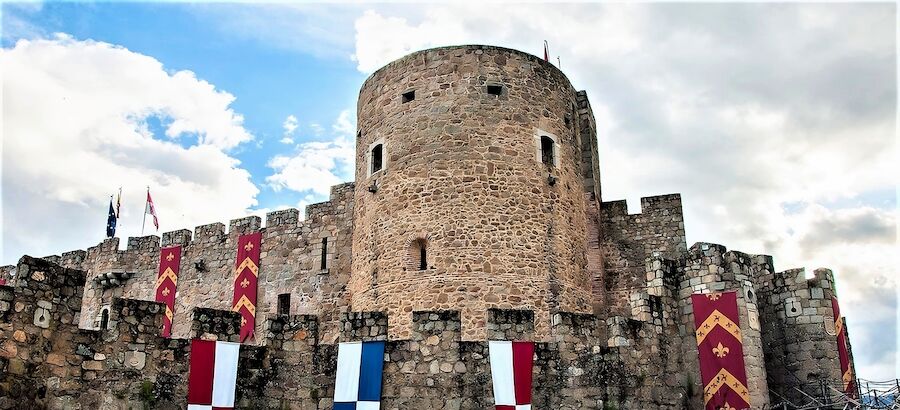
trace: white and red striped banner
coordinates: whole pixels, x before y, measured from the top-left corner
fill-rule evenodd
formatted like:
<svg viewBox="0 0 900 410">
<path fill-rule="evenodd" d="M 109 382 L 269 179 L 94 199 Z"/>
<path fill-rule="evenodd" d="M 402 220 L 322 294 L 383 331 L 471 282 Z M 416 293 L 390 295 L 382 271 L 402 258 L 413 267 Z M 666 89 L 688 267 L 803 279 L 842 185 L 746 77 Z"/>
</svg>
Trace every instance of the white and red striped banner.
<svg viewBox="0 0 900 410">
<path fill-rule="evenodd" d="M 192 340 L 189 369 L 188 394 L 188 410 L 225 410 L 234 408 L 235 392 L 240 344 L 228 342 L 200 340 Z"/>
<path fill-rule="evenodd" d="M 495 410 L 531 410 L 532 388 L 532 374 L 534 347 L 534 343 L 525 341 L 489 341 L 489 355 L 492 375 Z"/>
</svg>

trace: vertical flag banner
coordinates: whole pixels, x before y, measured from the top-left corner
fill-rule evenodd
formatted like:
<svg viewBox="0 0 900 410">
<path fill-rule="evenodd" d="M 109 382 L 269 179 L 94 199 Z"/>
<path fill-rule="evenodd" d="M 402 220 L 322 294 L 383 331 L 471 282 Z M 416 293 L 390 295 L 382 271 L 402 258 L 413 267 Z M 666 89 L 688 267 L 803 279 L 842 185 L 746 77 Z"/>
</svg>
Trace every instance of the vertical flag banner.
<svg viewBox="0 0 900 410">
<path fill-rule="evenodd" d="M 201 340 L 194 339 L 191 344 L 191 348 L 188 381 L 188 410 L 234 409 L 235 393 L 240 344 L 228 342 Z"/>
<path fill-rule="evenodd" d="M 495 410 L 530 410 L 532 399 L 532 374 L 534 347 L 534 343 L 527 341 L 489 341 L 489 355 L 495 405 Z"/>
<path fill-rule="evenodd" d="M 372 342 L 360 342 L 340 343 L 338 347 L 337 369 L 335 381 L 334 404 L 334 410 L 378 410 L 380 406 L 384 352 L 385 345 L 383 341 L 374 341 Z"/>
<path fill-rule="evenodd" d="M 695 294 L 691 297 L 695 321 L 701 377 L 704 388 L 704 401 L 706 410 L 713 410 L 722 408 L 745 409 L 750 408 L 750 402 L 744 358 L 736 291 L 720 293 Z"/>
<path fill-rule="evenodd" d="M 158 273 L 155 289 L 156 294 L 155 301 L 166 303 L 164 325 L 162 332 L 163 337 L 171 337 L 171 330 L 173 322 L 175 300 L 181 256 L 181 246 L 174 246 L 161 249 Z"/>
<path fill-rule="evenodd" d="M 146 215 L 148 214 L 152 216 L 154 225 L 157 230 L 159 229 L 159 225 L 155 207 L 149 191 L 149 186 L 147 190 L 147 195 L 145 207 L 144 218 L 142 219 L 146 219 Z M 142 235 L 143 233 L 143 222 L 142 225 Z"/>
<path fill-rule="evenodd" d="M 112 198 L 110 198 L 108 213 L 108 217 L 106 229 L 106 236 L 110 238 L 114 237 L 116 229 L 117 221 L 117 216 L 113 206 Z"/>
<path fill-rule="evenodd" d="M 232 310 L 241 314 L 240 340 L 242 343 L 254 335 L 255 323 L 255 312 L 257 301 L 257 287 L 259 268 L 261 237 L 260 231 L 251 234 L 241 235 L 238 240 L 237 256 L 234 280 L 234 292 Z"/>
<path fill-rule="evenodd" d="M 838 301 L 836 297 L 832 297 L 832 304 L 833 314 L 835 321 L 835 327 L 837 339 L 837 346 L 844 391 L 848 396 L 856 398 L 856 389 L 854 381 L 854 377 L 850 363 L 849 352 L 846 341 L 846 334 L 843 323 L 843 319 L 840 313 Z"/>
</svg>

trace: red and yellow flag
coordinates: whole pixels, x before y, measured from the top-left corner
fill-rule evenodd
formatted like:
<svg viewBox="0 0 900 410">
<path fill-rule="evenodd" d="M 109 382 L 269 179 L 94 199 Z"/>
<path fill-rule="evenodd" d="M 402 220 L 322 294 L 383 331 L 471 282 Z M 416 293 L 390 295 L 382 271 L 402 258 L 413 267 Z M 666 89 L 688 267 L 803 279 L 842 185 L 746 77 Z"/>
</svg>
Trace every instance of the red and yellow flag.
<svg viewBox="0 0 900 410">
<path fill-rule="evenodd" d="M 160 259 L 157 279 L 155 289 L 156 293 L 155 300 L 158 302 L 162 302 L 166 304 L 164 325 L 162 331 L 162 336 L 167 338 L 171 336 L 171 331 L 174 313 L 175 298 L 178 279 L 178 275 L 180 270 L 181 246 L 174 246 L 160 249 Z"/>
<path fill-rule="evenodd" d="M 725 409 L 750 409 L 750 401 L 744 360 L 741 329 L 740 330 L 736 291 L 722 293 L 694 294 L 691 299 L 694 312 L 701 378 L 704 388 L 704 402 L 706 410 Z"/>
<path fill-rule="evenodd" d="M 257 287 L 259 268 L 261 232 L 253 233 L 239 236 L 234 281 L 234 293 L 232 310 L 241 314 L 240 340 L 242 343 L 253 336 L 255 325 L 255 314 L 257 299 Z"/>
<path fill-rule="evenodd" d="M 854 381 L 854 377 L 850 362 L 849 351 L 846 339 L 847 339 L 839 306 L 838 301 L 836 297 L 832 297 L 832 306 L 835 323 L 835 328 L 837 339 L 837 346 L 844 391 L 849 397 L 856 398 L 856 389 Z"/>
</svg>

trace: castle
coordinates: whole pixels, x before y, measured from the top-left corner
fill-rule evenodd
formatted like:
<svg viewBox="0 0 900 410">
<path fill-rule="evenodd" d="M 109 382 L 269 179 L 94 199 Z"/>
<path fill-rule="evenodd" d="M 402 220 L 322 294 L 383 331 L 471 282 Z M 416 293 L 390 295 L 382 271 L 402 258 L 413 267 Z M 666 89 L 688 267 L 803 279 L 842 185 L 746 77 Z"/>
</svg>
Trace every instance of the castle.
<svg viewBox="0 0 900 410">
<path fill-rule="evenodd" d="M 264 219 L 249 217 L 183 230 L 130 239 L 124 251 L 115 237 L 89 248 L 42 258 L 22 257 L 17 266 L 1 268 L 11 279 L 0 290 L 0 408 L 185 408 L 190 337 L 236 341 L 241 317 L 231 310 L 236 246 L 239 235 L 261 231 L 255 337 L 241 349 L 236 400 L 241 408 L 331 409 L 337 341 L 386 340 L 382 409 L 493 409 L 487 340 L 535 340 L 534 409 L 704 408 L 704 395 L 691 295 L 736 291 L 748 400 L 755 409 L 820 393 L 825 386 L 844 386 L 838 350 L 838 328 L 847 329 L 833 311 L 834 283 L 831 271 L 817 270 L 810 280 L 802 269 L 776 272 L 771 256 L 740 253 L 710 242 L 687 246 L 679 194 L 642 198 L 640 214 L 629 213 L 624 201 L 602 202 L 595 120 L 586 93 L 575 89 L 560 70 L 536 56 L 495 46 L 456 46 L 414 52 L 376 71 L 364 82 L 358 99 L 355 182 L 333 186 L 329 201 L 307 206 L 304 220 L 296 208 L 271 212 Z M 159 336 L 166 308 L 154 299 L 161 249 L 177 245 L 182 249 L 170 339 Z"/>
</svg>

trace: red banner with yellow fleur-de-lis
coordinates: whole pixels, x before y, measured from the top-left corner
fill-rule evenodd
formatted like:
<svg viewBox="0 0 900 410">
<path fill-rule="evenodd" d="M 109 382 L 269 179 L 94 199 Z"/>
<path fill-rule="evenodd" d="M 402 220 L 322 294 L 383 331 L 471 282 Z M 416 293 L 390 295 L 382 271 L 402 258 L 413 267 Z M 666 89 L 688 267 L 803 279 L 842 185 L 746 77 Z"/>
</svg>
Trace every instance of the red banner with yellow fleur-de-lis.
<svg viewBox="0 0 900 410">
<path fill-rule="evenodd" d="M 175 299 L 178 279 L 178 275 L 180 270 L 181 246 L 174 246 L 160 249 L 160 259 L 157 279 L 155 289 L 155 301 L 165 303 L 165 313 L 164 324 L 161 335 L 167 338 L 171 336 L 171 330 L 173 322 Z"/>
<path fill-rule="evenodd" d="M 856 398 L 856 389 L 854 381 L 854 377 L 850 361 L 846 332 L 842 316 L 841 317 L 838 301 L 836 297 L 832 297 L 832 306 L 835 323 L 835 328 L 837 339 L 838 355 L 843 384 L 844 391 L 850 398 Z"/>
<path fill-rule="evenodd" d="M 255 325 L 255 315 L 257 299 L 257 284 L 258 280 L 261 238 L 261 232 L 256 232 L 251 234 L 241 235 L 238 240 L 237 257 L 234 278 L 234 293 L 232 307 L 233 311 L 240 313 L 241 317 L 240 341 L 242 343 L 253 336 Z"/>
<path fill-rule="evenodd" d="M 696 294 L 692 295 L 692 304 L 695 321 L 701 378 L 704 388 L 704 402 L 706 410 L 727 409 L 750 409 L 750 400 L 743 352 L 742 335 L 740 327 L 736 291 L 722 293 Z"/>
</svg>

